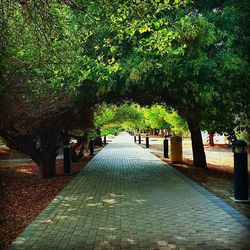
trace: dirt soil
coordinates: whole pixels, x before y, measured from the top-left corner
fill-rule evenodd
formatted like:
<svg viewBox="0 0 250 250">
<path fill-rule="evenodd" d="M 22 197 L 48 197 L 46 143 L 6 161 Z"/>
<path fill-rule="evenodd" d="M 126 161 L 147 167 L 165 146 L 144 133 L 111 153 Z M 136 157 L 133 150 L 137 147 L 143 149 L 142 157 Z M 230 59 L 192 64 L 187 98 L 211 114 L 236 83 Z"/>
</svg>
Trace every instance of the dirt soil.
<svg viewBox="0 0 250 250">
<path fill-rule="evenodd" d="M 192 165 L 192 160 L 183 157 L 183 164 L 172 164 L 169 158 L 163 158 L 161 153 L 162 151 L 162 146 L 156 145 L 150 145 L 150 148 L 155 155 L 165 162 L 169 164 L 176 169 L 189 178 L 220 198 L 243 214 L 249 218 L 250 218 L 250 203 L 246 204 L 247 203 L 237 203 L 233 201 L 230 197 L 234 197 L 233 190 L 233 167 L 230 165 L 222 165 L 225 163 L 225 159 L 223 159 L 223 164 L 220 164 L 220 159 L 217 159 L 218 164 L 212 164 L 208 163 L 208 169 L 198 169 Z M 250 194 L 250 181 L 249 180 L 248 193 Z M 248 181 L 250 178 L 250 173 L 248 170 Z M 215 148 L 223 148 L 221 145 Z M 145 147 L 144 145 L 141 147 Z"/>
<path fill-rule="evenodd" d="M 72 164 L 71 169 L 72 174 L 68 175 L 63 175 L 63 160 L 57 160 L 56 165 L 56 178 L 40 179 L 38 172 L 38 166 L 33 162 L 31 160 L 23 159 L 11 161 L 0 161 L 0 249 L 6 249 L 11 243 L 21 232 L 25 228 L 29 225 L 32 221 L 55 197 L 75 176 L 92 158 L 86 153 L 84 158 L 79 162 Z M 5 156 L 7 154 L 11 155 L 5 149 Z M 101 149 L 96 149 L 96 153 Z"/>
</svg>

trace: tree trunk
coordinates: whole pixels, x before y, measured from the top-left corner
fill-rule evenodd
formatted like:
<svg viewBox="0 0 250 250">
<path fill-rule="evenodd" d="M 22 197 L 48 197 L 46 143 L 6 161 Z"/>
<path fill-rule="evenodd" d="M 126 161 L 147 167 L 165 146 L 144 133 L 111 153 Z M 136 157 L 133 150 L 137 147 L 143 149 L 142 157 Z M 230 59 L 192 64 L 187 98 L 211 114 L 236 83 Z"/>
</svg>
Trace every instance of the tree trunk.
<svg viewBox="0 0 250 250">
<path fill-rule="evenodd" d="M 214 136 L 215 132 L 210 132 L 208 133 L 209 137 L 209 146 L 214 147 Z"/>
<path fill-rule="evenodd" d="M 41 159 L 39 167 L 40 167 L 40 174 L 42 178 L 45 178 L 54 177 L 56 172 L 55 170 L 56 168 L 56 161 L 55 152 L 41 152 Z"/>
<path fill-rule="evenodd" d="M 4 137 L 8 143 L 8 146 L 30 156 L 36 163 L 39 167 L 40 172 L 40 176 L 43 178 L 54 177 L 55 175 L 55 169 L 56 151 L 57 149 L 55 139 L 50 141 L 46 140 L 42 141 L 41 145 L 37 146 L 37 140 L 38 136 L 30 135 L 25 135 L 13 136 L 5 134 L 4 133 Z M 51 139 L 53 137 L 46 137 Z"/>
<path fill-rule="evenodd" d="M 188 116 L 187 119 L 188 126 L 191 134 L 192 143 L 193 159 L 193 165 L 197 167 L 206 168 L 207 168 L 206 158 L 203 144 L 202 139 L 199 123 L 198 119 L 194 117 Z"/>
<path fill-rule="evenodd" d="M 39 166 L 40 170 L 40 174 L 42 178 L 46 178 L 55 177 L 56 171 L 56 158 L 58 146 L 57 145 L 57 135 L 53 134 L 52 133 L 51 131 L 47 131 L 43 130 L 40 134 L 40 136 L 38 137 L 40 141 L 40 145 L 38 146 L 40 162 Z"/>
<path fill-rule="evenodd" d="M 71 160 L 73 163 L 80 161 L 78 159 L 78 157 L 77 153 L 74 147 L 70 146 L 70 150 Z"/>
</svg>

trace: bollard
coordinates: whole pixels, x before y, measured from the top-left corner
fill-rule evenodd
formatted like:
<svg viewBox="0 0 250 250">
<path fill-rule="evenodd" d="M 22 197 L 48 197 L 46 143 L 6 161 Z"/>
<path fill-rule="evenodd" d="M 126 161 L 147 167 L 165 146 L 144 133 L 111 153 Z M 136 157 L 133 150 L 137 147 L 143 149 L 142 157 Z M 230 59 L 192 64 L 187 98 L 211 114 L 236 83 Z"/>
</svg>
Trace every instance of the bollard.
<svg viewBox="0 0 250 250">
<path fill-rule="evenodd" d="M 89 142 L 89 151 L 90 151 L 89 155 L 92 155 L 90 156 L 94 155 L 94 140 L 91 138 Z"/>
<path fill-rule="evenodd" d="M 164 158 L 168 158 L 169 156 L 168 157 L 169 152 L 168 154 L 169 149 L 167 135 L 164 135 L 163 146 L 163 154 Z"/>
<path fill-rule="evenodd" d="M 181 163 L 182 161 L 182 138 L 178 136 L 172 136 L 170 139 L 170 144 L 171 148 L 170 157 L 172 163 Z"/>
<path fill-rule="evenodd" d="M 235 200 L 240 200 L 245 201 L 243 200 L 248 200 L 248 163 L 247 159 L 248 155 L 247 150 L 247 143 L 243 140 L 236 140 L 233 145 L 234 159 L 234 196 Z"/>
<path fill-rule="evenodd" d="M 136 135 L 134 135 L 134 141 L 136 144 Z"/>
<path fill-rule="evenodd" d="M 146 134 L 146 148 L 149 148 L 149 136 L 150 135 Z"/>
<path fill-rule="evenodd" d="M 64 159 L 63 163 L 64 161 L 64 174 L 69 174 L 71 171 L 71 161 L 70 146 L 69 142 L 66 142 L 63 147 L 64 148 L 63 153 Z"/>
<path fill-rule="evenodd" d="M 106 136 L 104 136 L 104 144 L 106 145 L 107 144 L 106 140 Z"/>
<path fill-rule="evenodd" d="M 141 144 L 141 135 L 139 133 L 138 138 L 139 144 Z"/>
</svg>

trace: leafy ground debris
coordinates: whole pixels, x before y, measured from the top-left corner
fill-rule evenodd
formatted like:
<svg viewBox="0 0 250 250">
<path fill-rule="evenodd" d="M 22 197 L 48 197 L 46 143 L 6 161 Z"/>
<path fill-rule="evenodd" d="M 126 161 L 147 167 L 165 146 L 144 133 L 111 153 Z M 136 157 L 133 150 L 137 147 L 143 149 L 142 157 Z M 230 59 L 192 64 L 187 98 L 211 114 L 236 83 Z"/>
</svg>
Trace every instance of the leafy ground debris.
<svg viewBox="0 0 250 250">
<path fill-rule="evenodd" d="M 32 221 L 53 199 L 86 164 L 93 157 L 85 156 L 80 162 L 72 164 L 72 175 L 62 175 L 63 169 L 63 164 L 62 160 L 57 160 L 57 168 L 56 166 L 57 177 L 46 179 L 41 179 L 38 175 L 38 168 L 36 164 L 30 160 L 24 159 L 17 161 L 4 161 L 0 162 L 0 224 L 0 249 L 6 249 L 25 227 L 27 227 Z M 182 164 L 171 164 L 170 160 L 162 157 L 162 146 L 158 145 L 150 145 L 150 150 L 162 160 L 170 164 L 176 169 L 226 202 L 238 210 L 243 214 L 250 218 L 250 204 L 235 203 L 229 198 L 233 196 L 233 169 L 230 164 L 226 165 L 220 161 L 216 164 L 208 164 L 208 169 L 198 169 L 192 166 L 192 159 L 184 158 Z M 9 152 L 5 148 L 1 150 L 5 159 L 10 156 Z M 218 148 L 224 148 L 220 146 Z"/>
<path fill-rule="evenodd" d="M 6 249 L 11 243 L 21 232 L 25 228 L 29 225 L 32 221 L 55 197 L 89 161 L 93 158 L 87 155 L 81 159 L 81 161 L 72 164 L 71 169 L 72 174 L 68 175 L 63 175 L 63 160 L 57 160 L 56 165 L 56 171 L 57 175 L 53 178 L 43 179 L 40 178 L 38 172 L 38 166 L 30 160 L 24 159 L 9 161 L 1 161 L 0 164 L 0 240 L 0 249 Z M 6 158 L 6 150 L 3 150 Z"/>
</svg>

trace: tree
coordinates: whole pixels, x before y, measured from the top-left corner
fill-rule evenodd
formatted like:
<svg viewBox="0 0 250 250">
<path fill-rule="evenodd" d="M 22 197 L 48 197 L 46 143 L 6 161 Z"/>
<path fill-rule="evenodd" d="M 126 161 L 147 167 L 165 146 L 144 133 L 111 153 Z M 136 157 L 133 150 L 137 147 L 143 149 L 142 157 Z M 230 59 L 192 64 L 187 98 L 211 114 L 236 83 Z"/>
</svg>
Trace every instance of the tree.
<svg viewBox="0 0 250 250">
<path fill-rule="evenodd" d="M 104 104 L 98 107 L 95 113 L 94 123 L 96 128 L 101 130 L 104 135 L 115 133 L 124 129 L 127 130 L 133 131 L 137 133 L 143 130 L 152 129 L 167 129 L 175 133 L 179 133 L 187 131 L 187 126 L 184 120 L 178 115 L 176 111 L 172 110 L 168 111 L 164 106 L 160 105 L 154 105 L 150 107 L 141 107 L 137 104 L 131 103 L 132 104 L 127 103 L 119 105 L 110 105 Z"/>
<path fill-rule="evenodd" d="M 147 124 L 148 128 L 155 129 L 159 129 L 161 130 L 166 129 L 170 129 L 170 125 L 169 124 L 165 118 L 167 116 L 167 112 L 165 108 L 163 106 L 159 105 L 154 105 L 147 109 L 146 107 L 144 110 L 144 114 L 146 122 L 146 126 Z"/>
<path fill-rule="evenodd" d="M 40 173 L 42 177 L 51 177 L 55 175 L 55 161 L 58 149 L 61 145 L 64 137 L 63 130 L 73 128 L 89 128 L 91 125 L 91 115 L 92 111 L 87 107 L 74 107 L 71 96 L 57 93 L 56 97 L 50 94 L 44 95 L 42 99 L 34 101 L 24 99 L 30 93 L 22 89 L 19 83 L 18 88 L 16 86 L 11 90 L 7 91 L 8 95 L 3 95 L 0 102 L 1 121 L 0 128 L 0 134 L 6 141 L 8 146 L 28 155 L 37 163 L 40 168 Z M 19 96 L 21 92 L 23 96 Z"/>
<path fill-rule="evenodd" d="M 149 5 L 147 0 L 137 1 L 107 1 L 56 1 L 46 2 L 29 1 L 13 2 L 4 1 L 2 7 L 3 17 L 1 21 L 1 80 L 1 93 L 8 96 L 11 75 L 19 76 L 18 82 L 25 82 L 25 89 L 32 90 L 32 98 L 24 94 L 25 102 L 38 104 L 49 92 L 56 99 L 57 93 L 72 96 L 72 102 L 77 109 L 88 109 L 89 104 L 101 102 L 118 103 L 122 101 L 133 101 L 143 105 L 162 103 L 174 108 L 187 122 L 192 138 L 194 165 L 206 168 L 206 160 L 200 130 L 201 125 L 223 122 L 226 127 L 221 115 L 225 109 L 229 117 L 235 120 L 240 116 L 239 120 L 249 121 L 249 31 L 248 27 L 249 5 L 246 1 L 189 1 L 185 0 L 175 1 L 151 1 Z M 10 129 L 5 126 L 4 131 Z M 74 118 L 74 112 L 70 112 Z"/>
<path fill-rule="evenodd" d="M 179 117 L 178 113 L 174 110 L 173 109 L 168 112 L 167 113 L 165 118 L 164 118 L 170 126 L 170 129 L 173 133 L 178 135 L 184 133 L 182 132 L 187 132 L 188 130 L 187 122 L 180 116 Z"/>
<path fill-rule="evenodd" d="M 81 104 L 77 103 L 77 90 L 80 85 L 89 84 L 84 79 L 84 70 L 79 68 L 82 58 L 78 56 L 82 51 L 78 47 L 77 31 L 73 22 L 68 22 L 64 18 L 72 18 L 70 7 L 60 5 L 55 1 L 50 2 L 24 1 L 2 1 L 1 10 L 1 27 L 0 31 L 1 43 L 1 57 L 0 70 L 1 74 L 0 105 L 1 117 L 0 134 L 6 141 L 9 146 L 30 156 L 39 166 L 42 178 L 55 176 L 55 160 L 58 148 L 62 140 L 62 130 L 70 128 L 89 126 L 91 115 L 90 102 L 83 98 Z"/>
<path fill-rule="evenodd" d="M 163 101 L 175 108 L 187 119 L 193 140 L 194 164 L 202 167 L 206 167 L 205 155 L 201 138 L 199 127 L 200 117 L 194 113 L 200 111 L 193 108 L 198 102 L 194 96 L 196 84 L 192 79 L 187 79 L 186 75 L 187 69 L 180 70 L 180 65 L 184 65 L 183 61 L 187 45 L 186 40 L 191 39 L 191 41 L 205 41 L 204 45 L 211 43 L 211 35 L 205 39 L 209 25 L 204 18 L 198 16 L 193 19 L 191 11 L 187 13 L 185 9 L 188 8 L 186 1 L 180 1 L 173 4 L 168 2 L 161 3 L 156 1 L 151 5 L 147 5 L 146 1 L 140 1 L 140 3 L 123 3 L 119 5 L 116 1 L 111 7 L 105 6 L 106 9 L 113 8 L 114 4 L 118 10 L 118 14 L 114 16 L 112 11 L 106 12 L 101 19 L 101 23 L 106 22 L 103 27 L 109 27 L 105 32 L 106 39 L 96 39 L 95 53 L 100 56 L 100 59 L 103 65 L 109 65 L 108 69 L 117 76 L 117 72 L 119 72 L 119 77 L 118 82 L 124 82 L 123 91 L 127 97 L 130 96 L 135 100 L 139 102 Z M 106 83 L 106 90 L 111 91 L 115 87 L 114 80 Z M 191 21 L 194 20 L 198 30 L 189 28 L 194 26 Z M 105 78 L 105 71 L 99 67 L 100 71 Z M 108 79 L 113 77 L 109 70 Z M 100 27 L 95 23 L 96 27 Z M 203 37 L 203 40 L 198 38 Z M 101 32 L 95 31 L 100 34 Z"/>
<path fill-rule="evenodd" d="M 99 56 L 102 66 L 97 69 L 107 81 L 103 81 L 105 91 L 110 92 L 122 88 L 124 95 L 140 103 L 151 102 L 164 102 L 173 107 L 186 119 L 192 138 L 194 165 L 206 168 L 206 159 L 200 129 L 201 121 L 210 119 L 219 115 L 223 109 L 233 111 L 228 115 L 233 115 L 237 112 L 232 107 L 232 100 L 238 97 L 242 98 L 242 95 L 235 94 L 245 87 L 249 88 L 246 84 L 248 80 L 249 64 L 246 57 L 246 45 L 240 41 L 246 41 L 247 31 L 238 20 L 243 20 L 240 9 L 235 8 L 235 1 L 212 1 L 211 5 L 206 1 L 203 5 L 199 0 L 200 6 L 187 1 L 169 2 L 163 3 L 156 1 L 149 6 L 146 1 L 124 2 L 113 1 L 101 7 L 95 2 L 95 12 L 98 8 L 97 16 L 101 13 L 101 18 L 93 19 L 93 25 L 99 28 L 102 22 L 102 31 L 96 30 L 97 37 L 95 47 L 96 56 Z M 242 103 L 238 106 L 242 111 Z M 118 15 L 113 15 L 115 9 Z M 243 45 L 235 47 L 237 43 Z M 240 88 L 238 83 L 241 78 Z M 229 19 L 230 23 L 224 20 Z"/>
<path fill-rule="evenodd" d="M 96 128 L 101 130 L 103 135 L 111 134 L 113 133 L 117 133 L 122 130 L 125 129 L 137 132 L 145 128 L 145 124 L 144 119 L 142 108 L 138 105 L 125 103 L 120 105 L 111 105 L 103 104 L 96 110 L 95 115 L 94 123 Z"/>
<path fill-rule="evenodd" d="M 216 70 L 214 70 L 215 82 L 216 84 L 214 88 L 217 89 L 217 95 L 213 100 L 216 105 L 210 106 L 210 110 L 206 113 L 206 117 L 202 117 L 202 124 L 204 129 L 213 132 L 232 134 L 234 130 L 241 131 L 245 131 L 249 130 L 249 113 L 250 103 L 247 94 L 250 91 L 248 82 L 249 82 L 249 28 L 250 6 L 247 1 L 221 1 L 216 3 L 212 1 L 204 6 L 198 1 L 197 7 L 215 24 L 218 31 L 218 39 L 214 58 Z"/>
</svg>

